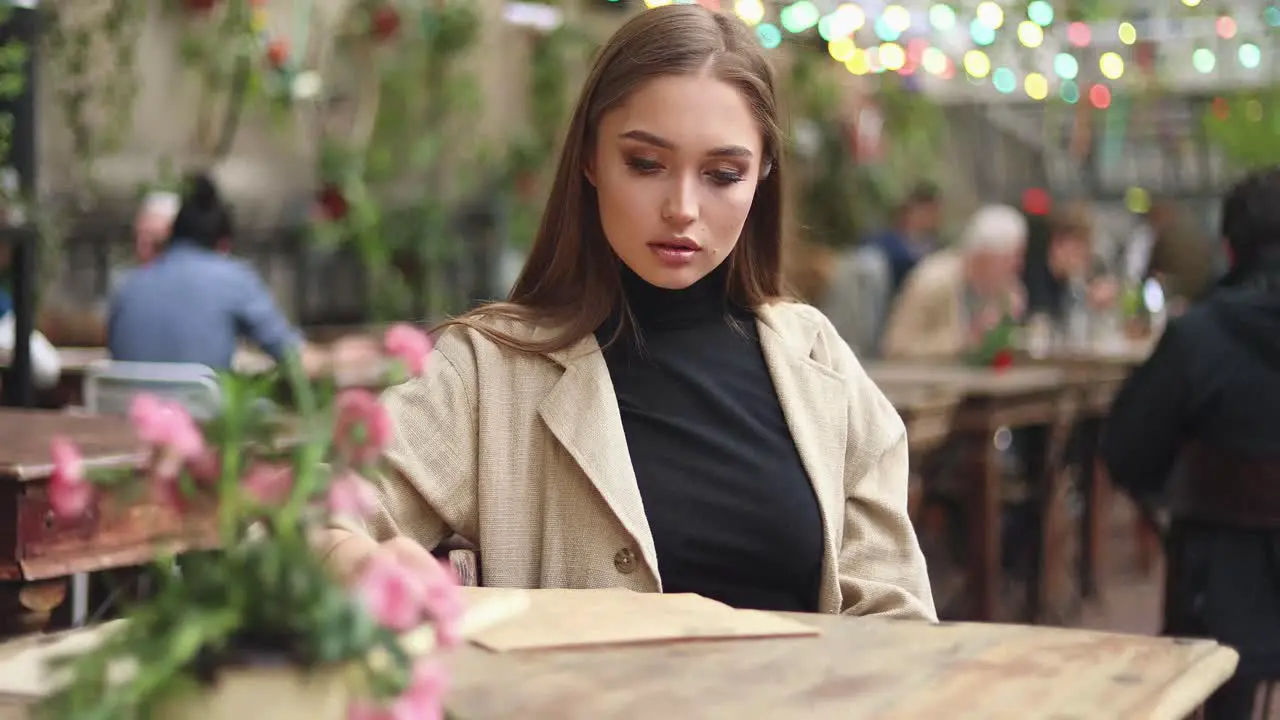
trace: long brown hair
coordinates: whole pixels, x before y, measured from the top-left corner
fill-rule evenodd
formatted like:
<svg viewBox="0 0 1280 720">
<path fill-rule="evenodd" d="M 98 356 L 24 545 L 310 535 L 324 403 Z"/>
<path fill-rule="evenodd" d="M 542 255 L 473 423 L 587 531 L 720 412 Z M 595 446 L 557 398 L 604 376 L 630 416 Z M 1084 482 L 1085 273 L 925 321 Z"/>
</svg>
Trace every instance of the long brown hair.
<svg viewBox="0 0 1280 720">
<path fill-rule="evenodd" d="M 783 213 L 782 141 L 773 71 L 752 31 L 736 17 L 687 3 L 646 10 L 624 24 L 597 55 L 570 122 L 554 181 L 530 254 L 506 302 L 487 304 L 441 325 L 465 325 L 502 345 L 526 352 L 554 352 L 568 347 L 600 326 L 616 307 L 626 307 L 620 288 L 619 261 L 603 235 L 596 193 L 584 174 L 602 117 L 654 77 L 706 72 L 738 89 L 748 102 L 764 137 L 764 153 L 758 186 L 740 241 L 725 262 L 729 262 L 728 299 L 739 306 L 754 308 L 781 297 L 783 284 L 781 269 Z M 552 333 L 536 340 L 514 336 L 493 326 L 491 319 L 508 319 L 554 328 Z"/>
</svg>

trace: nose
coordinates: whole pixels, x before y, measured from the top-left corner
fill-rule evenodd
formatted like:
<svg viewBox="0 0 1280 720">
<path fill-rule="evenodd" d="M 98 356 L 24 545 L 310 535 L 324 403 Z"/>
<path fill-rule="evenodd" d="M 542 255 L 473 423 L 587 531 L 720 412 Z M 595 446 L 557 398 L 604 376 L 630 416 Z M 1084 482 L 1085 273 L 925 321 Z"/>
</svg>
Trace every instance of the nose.
<svg viewBox="0 0 1280 720">
<path fill-rule="evenodd" d="M 698 217 L 697 179 L 683 176 L 676 176 L 670 184 L 662 211 L 663 218 L 676 227 L 684 227 L 696 221 Z"/>
</svg>

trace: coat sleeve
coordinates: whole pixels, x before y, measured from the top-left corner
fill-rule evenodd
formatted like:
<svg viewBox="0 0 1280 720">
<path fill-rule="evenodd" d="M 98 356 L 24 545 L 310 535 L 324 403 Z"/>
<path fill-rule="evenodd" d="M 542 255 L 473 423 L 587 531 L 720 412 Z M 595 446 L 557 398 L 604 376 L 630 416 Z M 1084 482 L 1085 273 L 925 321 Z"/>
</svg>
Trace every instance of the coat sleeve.
<svg viewBox="0 0 1280 720">
<path fill-rule="evenodd" d="M 379 542 L 402 534 L 431 549 L 454 532 L 474 541 L 477 530 L 477 474 L 476 371 L 473 348 L 462 329 L 446 331 L 431 354 L 424 375 L 386 391 L 381 399 L 391 418 L 394 430 L 393 440 L 386 452 L 387 468 L 373 479 L 379 500 L 380 509 L 359 528 Z"/>
<path fill-rule="evenodd" d="M 1190 404 L 1188 355 L 1180 322 L 1175 320 L 1169 324 L 1151 356 L 1131 374 L 1114 400 L 1100 442 L 1099 452 L 1113 483 L 1140 502 L 1155 500 L 1164 492 L 1173 467 L 1182 448 Z"/>
<path fill-rule="evenodd" d="M 951 326 L 954 321 L 951 311 L 950 285 L 939 281 L 930 267 L 918 267 L 907 278 L 888 316 L 880 353 L 887 359 L 924 359 L 951 356 L 963 349 L 954 346 L 954 339 Z"/>
<path fill-rule="evenodd" d="M 839 550 L 839 578 L 843 614 L 933 620 L 937 619 L 926 563 L 908 513 L 909 464 L 906 430 L 896 410 L 862 368 L 851 349 L 832 330 L 828 331 L 839 370 L 848 383 L 849 417 L 845 462 L 843 535 Z"/>
</svg>

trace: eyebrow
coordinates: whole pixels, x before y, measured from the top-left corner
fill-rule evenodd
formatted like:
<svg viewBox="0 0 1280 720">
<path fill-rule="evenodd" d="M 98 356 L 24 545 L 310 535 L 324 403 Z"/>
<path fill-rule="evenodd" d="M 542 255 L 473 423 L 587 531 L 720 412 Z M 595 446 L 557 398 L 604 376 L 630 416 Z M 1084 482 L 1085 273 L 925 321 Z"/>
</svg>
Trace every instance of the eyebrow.
<svg viewBox="0 0 1280 720">
<path fill-rule="evenodd" d="M 668 150 L 674 150 L 676 146 L 672 142 L 659 136 L 643 130 L 631 130 L 620 134 L 619 138 L 633 140 Z M 748 148 L 737 145 L 728 145 L 714 148 L 706 154 L 712 157 L 732 157 L 749 158 L 754 155 Z"/>
</svg>

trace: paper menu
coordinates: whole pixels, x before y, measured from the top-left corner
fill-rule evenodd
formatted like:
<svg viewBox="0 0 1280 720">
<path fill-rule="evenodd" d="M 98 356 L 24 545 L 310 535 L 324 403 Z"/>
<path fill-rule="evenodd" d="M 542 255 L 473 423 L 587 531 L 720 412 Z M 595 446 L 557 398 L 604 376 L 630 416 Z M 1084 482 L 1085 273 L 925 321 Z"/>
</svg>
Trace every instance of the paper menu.
<svg viewBox="0 0 1280 720">
<path fill-rule="evenodd" d="M 626 590 L 542 590 L 510 591 L 498 589 L 468 588 L 468 600 L 477 601 L 487 596 L 513 592 L 526 593 L 530 600 L 524 612 L 467 636 L 470 642 L 496 652 L 617 645 L 668 641 L 817 636 L 818 628 L 788 617 L 763 611 L 740 610 L 694 594 L 667 594 L 639 593 Z"/>
</svg>

